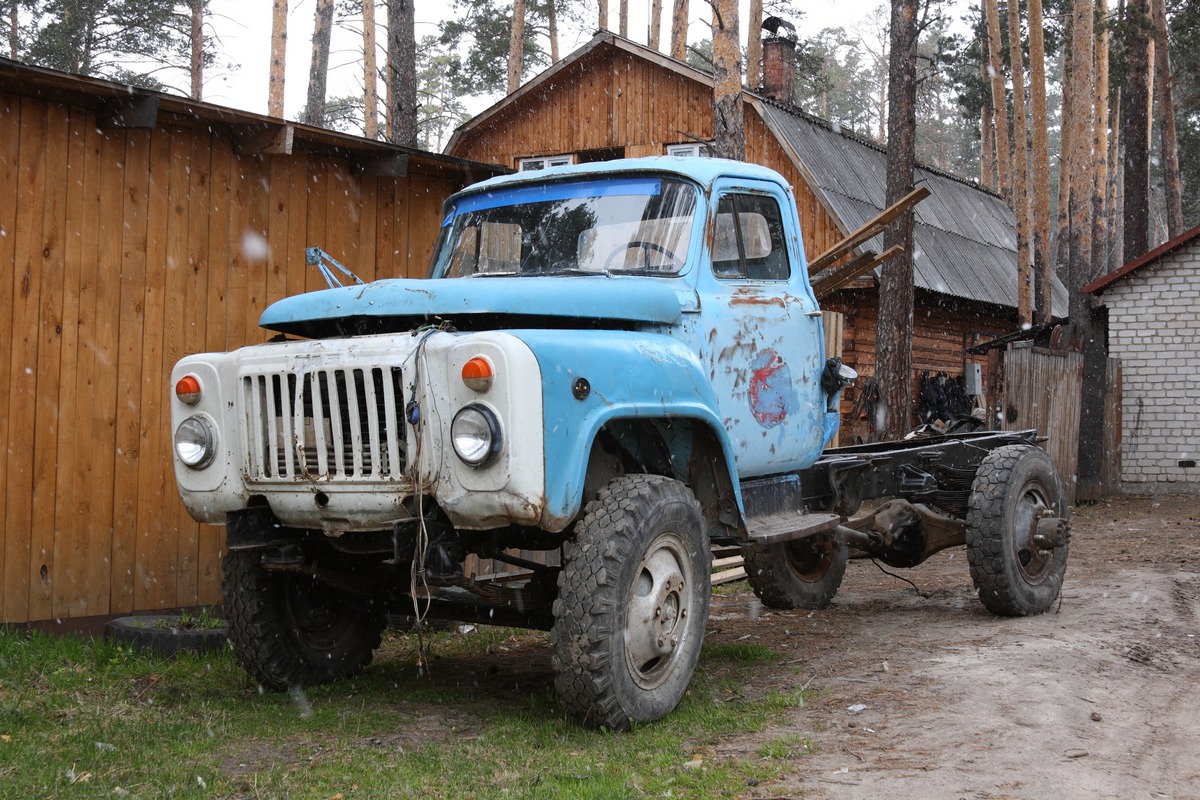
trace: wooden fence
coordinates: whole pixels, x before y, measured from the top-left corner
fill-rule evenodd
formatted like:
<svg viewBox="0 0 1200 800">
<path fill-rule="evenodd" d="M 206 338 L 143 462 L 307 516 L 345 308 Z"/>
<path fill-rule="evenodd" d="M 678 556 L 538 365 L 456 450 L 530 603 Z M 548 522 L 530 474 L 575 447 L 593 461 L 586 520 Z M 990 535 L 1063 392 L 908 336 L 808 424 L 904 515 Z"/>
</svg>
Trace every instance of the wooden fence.
<svg viewBox="0 0 1200 800">
<path fill-rule="evenodd" d="M 1107 361 L 1102 449 L 1103 457 L 1101 463 L 1100 477 L 1102 494 L 1106 496 L 1118 493 L 1120 489 L 1122 466 L 1121 456 L 1123 399 L 1122 394 L 1122 368 L 1120 359 L 1110 357 Z"/>
<path fill-rule="evenodd" d="M 1059 472 L 1068 503 L 1073 505 L 1075 500 L 1083 362 L 1083 354 L 1032 347 L 1014 347 L 1010 345 L 1005 355 L 1005 387 L 1002 403 L 1006 430 L 1036 429 L 1039 435 L 1047 438 L 1044 446 Z"/>
<path fill-rule="evenodd" d="M 184 513 L 174 487 L 167 401 L 170 368 L 185 353 L 227 350 L 266 339 L 256 320 L 268 303 L 287 295 L 323 287 L 323 280 L 304 260 L 305 245 L 319 245 L 365 279 L 420 275 L 426 266 L 445 196 L 495 170 L 343 136 L 222 109 L 5 63 L 0 76 L 0 264 L 13 266 L 0 283 L 0 497 L 0 623 L 196 605 L 217 601 L 222 530 L 196 524 Z M 104 92 L 152 102 L 159 113 L 134 124 L 114 122 Z"/>
</svg>

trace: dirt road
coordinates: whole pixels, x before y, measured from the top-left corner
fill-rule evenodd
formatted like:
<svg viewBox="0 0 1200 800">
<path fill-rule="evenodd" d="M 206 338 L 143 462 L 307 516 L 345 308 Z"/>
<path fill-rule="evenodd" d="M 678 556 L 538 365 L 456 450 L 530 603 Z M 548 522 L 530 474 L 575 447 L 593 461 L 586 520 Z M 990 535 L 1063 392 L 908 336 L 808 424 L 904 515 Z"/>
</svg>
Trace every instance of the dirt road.
<svg viewBox="0 0 1200 800">
<path fill-rule="evenodd" d="M 722 748 L 726 755 L 747 755 L 763 740 L 789 732 L 812 738 L 816 753 L 796 761 L 797 770 L 787 781 L 753 788 L 747 797 L 888 798 L 1200 798 L 1200 497 L 1119 500 L 1075 510 L 1066 584 L 1059 609 L 1038 617 L 1005 620 L 988 615 L 974 596 L 963 551 L 945 552 L 916 569 L 894 571 L 915 583 L 925 598 L 904 581 L 885 575 L 870 561 L 853 561 L 832 608 L 818 612 L 775 612 L 762 608 L 748 591 L 713 599 L 712 640 L 746 640 L 796 654 L 795 668 L 763 676 L 761 688 L 802 678 L 819 696 L 791 715 L 786 731 L 775 728 Z"/>
</svg>

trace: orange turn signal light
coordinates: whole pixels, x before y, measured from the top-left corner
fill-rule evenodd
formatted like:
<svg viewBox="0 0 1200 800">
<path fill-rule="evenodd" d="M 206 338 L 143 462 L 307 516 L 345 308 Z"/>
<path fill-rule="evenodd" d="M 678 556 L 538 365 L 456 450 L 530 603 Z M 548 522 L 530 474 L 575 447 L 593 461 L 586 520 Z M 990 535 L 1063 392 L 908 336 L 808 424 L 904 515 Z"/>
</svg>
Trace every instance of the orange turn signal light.
<svg viewBox="0 0 1200 800">
<path fill-rule="evenodd" d="M 180 379 L 175 386 L 175 393 L 177 398 L 182 402 L 189 405 L 194 405 L 199 402 L 201 395 L 201 388 L 199 380 L 196 376 L 189 374 Z"/>
<path fill-rule="evenodd" d="M 492 364 L 489 360 L 482 356 L 476 356 L 467 361 L 462 368 L 462 379 L 465 385 L 476 392 L 486 392 L 491 388 L 494 376 Z"/>
</svg>

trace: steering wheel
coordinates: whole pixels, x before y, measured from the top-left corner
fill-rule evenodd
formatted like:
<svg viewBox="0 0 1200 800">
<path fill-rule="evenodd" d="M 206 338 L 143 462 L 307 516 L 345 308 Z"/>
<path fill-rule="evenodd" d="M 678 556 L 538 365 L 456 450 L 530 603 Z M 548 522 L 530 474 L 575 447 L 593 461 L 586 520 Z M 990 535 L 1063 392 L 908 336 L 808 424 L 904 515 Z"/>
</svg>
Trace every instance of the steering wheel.
<svg viewBox="0 0 1200 800">
<path fill-rule="evenodd" d="M 683 268 L 684 263 L 674 252 L 654 242 L 637 240 L 633 240 L 622 245 L 618 245 L 606 259 L 604 269 L 609 269 L 618 256 L 624 254 L 627 250 L 635 247 L 648 251 L 656 251 L 666 258 L 676 270 Z M 649 268 L 648 259 L 644 267 Z"/>
</svg>

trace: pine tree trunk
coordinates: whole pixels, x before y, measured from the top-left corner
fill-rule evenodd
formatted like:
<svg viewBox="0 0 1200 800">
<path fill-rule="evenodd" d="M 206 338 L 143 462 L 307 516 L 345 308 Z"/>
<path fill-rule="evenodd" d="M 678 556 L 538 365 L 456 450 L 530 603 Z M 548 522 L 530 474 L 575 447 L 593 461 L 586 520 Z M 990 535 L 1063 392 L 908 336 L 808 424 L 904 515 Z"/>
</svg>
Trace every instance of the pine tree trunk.
<svg viewBox="0 0 1200 800">
<path fill-rule="evenodd" d="M 1060 112 L 1060 151 L 1057 194 L 1057 214 L 1055 238 L 1053 243 L 1054 263 L 1053 269 L 1061 279 L 1066 280 L 1070 249 L 1070 239 L 1069 235 L 1071 172 L 1070 163 L 1073 145 L 1071 140 L 1073 112 L 1074 105 L 1072 91 L 1063 91 Z M 1061 86 L 1068 87 L 1072 85 L 1072 72 L 1070 18 L 1065 23 L 1066 28 L 1062 50 L 1062 75 Z"/>
<path fill-rule="evenodd" d="M 991 109 L 985 105 L 980 110 L 980 183 L 984 188 L 994 191 L 995 187 L 994 138 Z"/>
<path fill-rule="evenodd" d="M 1125 150 L 1123 160 L 1124 212 L 1124 259 L 1133 260 L 1148 251 L 1149 210 L 1147 112 L 1149 53 L 1149 25 L 1147 0 L 1129 0 L 1126 10 L 1128 38 L 1126 44 L 1127 69 L 1122 95 L 1122 138 Z"/>
<path fill-rule="evenodd" d="M 688 30 L 689 0 L 674 0 L 671 41 L 671 58 L 681 61 L 686 61 L 687 34 Z"/>
<path fill-rule="evenodd" d="M 882 58 L 878 60 L 879 80 L 879 86 L 876 98 L 878 122 L 878 129 L 877 140 L 883 143 L 887 143 L 888 97 L 889 86 L 888 75 L 888 60 Z"/>
<path fill-rule="evenodd" d="M 418 132 L 415 53 L 415 21 L 413 0 L 390 0 L 388 7 L 388 60 L 387 75 L 389 140 L 398 145 L 414 148 L 418 146 Z"/>
<path fill-rule="evenodd" d="M 552 0 L 547 5 L 547 10 L 548 36 L 550 48 L 550 55 L 552 64 L 557 63 L 560 59 L 558 25 L 556 0 Z"/>
<path fill-rule="evenodd" d="M 713 35 L 714 123 L 714 147 L 716 156 L 741 161 L 745 160 L 745 146 L 739 36 L 738 9 L 737 0 L 719 0 L 714 4 Z"/>
<path fill-rule="evenodd" d="M 1154 5 L 1154 32 L 1156 44 L 1156 55 L 1155 68 L 1159 90 L 1159 106 L 1157 115 L 1161 122 L 1161 148 L 1164 177 L 1168 239 L 1174 239 L 1183 233 L 1184 225 L 1182 209 L 1182 195 L 1173 89 L 1174 79 L 1171 68 L 1167 24 L 1164 0 L 1155 0 Z"/>
<path fill-rule="evenodd" d="M 510 42 L 508 58 L 507 83 L 507 93 L 512 94 L 520 87 L 523 70 L 523 63 L 525 20 L 526 4 L 525 0 L 514 0 L 510 33 Z"/>
<path fill-rule="evenodd" d="M 1109 195 L 1111 199 L 1108 224 L 1109 234 L 1107 254 L 1107 262 L 1100 267 L 1105 273 L 1114 271 L 1125 263 L 1123 250 L 1124 234 L 1124 204 L 1123 171 L 1117 167 L 1123 162 L 1123 143 L 1121 139 L 1121 101 L 1122 89 L 1118 86 L 1115 91 L 1115 95 L 1111 110 L 1113 116 L 1110 149 L 1110 163 L 1114 165 L 1110 173 L 1110 182 Z"/>
<path fill-rule="evenodd" d="M 1013 88 L 1013 149 L 1014 153 L 1012 189 L 1017 231 L 1018 314 L 1020 325 L 1033 325 L 1033 270 L 1030 256 L 1031 232 L 1027 129 L 1024 99 L 1025 89 L 1019 5 L 1015 0 L 1009 0 L 1007 12 L 1009 31 L 1009 51 Z"/>
<path fill-rule="evenodd" d="M 898 439 L 911 428 L 913 388 L 912 345 L 914 289 L 912 253 L 913 213 L 909 211 L 892 222 L 884 233 L 884 249 L 899 245 L 901 253 L 884 264 L 880 277 L 876 351 L 876 377 L 885 414 L 882 432 L 885 439 Z M 890 205 L 912 190 L 915 158 L 916 116 L 917 0 L 893 0 L 891 16 L 888 98 L 888 138 L 885 205 Z"/>
<path fill-rule="evenodd" d="M 1049 170 L 1048 126 L 1046 102 L 1045 54 L 1041 0 L 1029 0 L 1030 85 L 1033 183 L 1032 190 L 1034 257 L 1034 290 L 1035 318 L 1038 324 L 1049 324 L 1052 314 L 1051 294 L 1053 261 L 1050 249 L 1049 199 L 1050 195 Z"/>
<path fill-rule="evenodd" d="M 998 7 L 998 0 L 984 0 L 986 9 L 988 38 L 988 65 L 994 117 L 994 128 L 996 139 L 996 152 L 1000 190 L 1001 195 L 1010 203 L 1012 198 L 1010 150 L 1005 95 L 1005 84 L 1001 58 L 1002 43 Z"/>
<path fill-rule="evenodd" d="M 363 19 L 364 23 L 363 38 L 364 64 L 364 137 L 373 140 L 378 138 L 378 78 L 376 44 L 375 0 L 363 0 Z"/>
<path fill-rule="evenodd" d="M 204 50 L 203 24 L 205 0 L 191 0 L 190 70 L 191 98 L 198 101 L 203 100 L 203 72 Z M 17 5 L 16 0 L 13 1 L 11 6 L 15 13 Z"/>
<path fill-rule="evenodd" d="M 981 108 L 981 178 L 983 186 L 991 191 L 997 191 L 995 153 L 995 136 L 993 120 L 994 115 L 990 107 L 990 90 Z M 990 88 L 989 65 L 986 59 L 980 59 L 980 74 L 982 82 Z"/>
<path fill-rule="evenodd" d="M 1154 119 L 1155 75 L 1155 41 L 1152 29 L 1146 34 L 1148 38 L 1146 64 L 1147 64 L 1146 79 L 1147 88 L 1146 93 L 1146 136 L 1148 152 L 1153 153 L 1153 138 L 1155 123 Z M 1151 26 L 1153 23 L 1153 10 L 1154 0 L 1147 0 L 1147 12 Z"/>
<path fill-rule="evenodd" d="M 628 0 L 619 0 L 619 34 L 624 38 L 628 38 Z"/>
<path fill-rule="evenodd" d="M 662 0 L 652 0 L 647 42 L 650 49 L 658 52 L 660 48 L 660 39 L 662 16 Z"/>
<path fill-rule="evenodd" d="M 269 78 L 268 116 L 282 118 L 284 113 L 284 88 L 286 52 L 287 0 L 273 0 L 272 30 Z"/>
<path fill-rule="evenodd" d="M 331 35 L 334 10 L 333 0 L 317 0 L 315 13 L 306 108 L 304 123 L 320 127 L 324 125 L 327 79 Z"/>
<path fill-rule="evenodd" d="M 609 16 L 610 16 L 608 0 L 598 0 L 598 31 L 609 30 Z"/>
<path fill-rule="evenodd" d="M 749 6 L 748 35 L 748 41 L 746 55 L 746 85 L 754 91 L 762 86 L 762 40 L 763 0 L 750 0 Z"/>
<path fill-rule="evenodd" d="M 1107 244 L 1107 195 L 1109 162 L 1108 156 L 1109 96 L 1109 36 L 1107 28 L 1102 28 L 1095 36 L 1095 72 L 1094 119 L 1092 145 L 1094 190 L 1091 214 L 1092 224 L 1092 248 L 1091 267 L 1094 274 L 1102 274 Z M 1106 18 L 1108 11 L 1107 0 L 1098 0 L 1098 14 L 1101 19 Z"/>
<path fill-rule="evenodd" d="M 1070 218 L 1068 275 L 1069 309 L 1072 345 L 1081 351 L 1090 323 L 1090 301 L 1080 290 L 1093 278 L 1091 237 L 1092 233 L 1091 217 L 1095 185 L 1092 173 L 1092 103 L 1094 95 L 1093 80 L 1093 24 L 1094 4 L 1092 0 L 1075 0 L 1072 15 L 1072 62 L 1070 91 L 1073 96 L 1070 169 L 1071 181 L 1069 207 Z"/>
<path fill-rule="evenodd" d="M 9 11 L 9 37 L 10 51 L 9 58 L 13 60 L 18 60 L 19 54 L 19 24 L 18 3 L 14 0 L 10 0 Z"/>
</svg>

